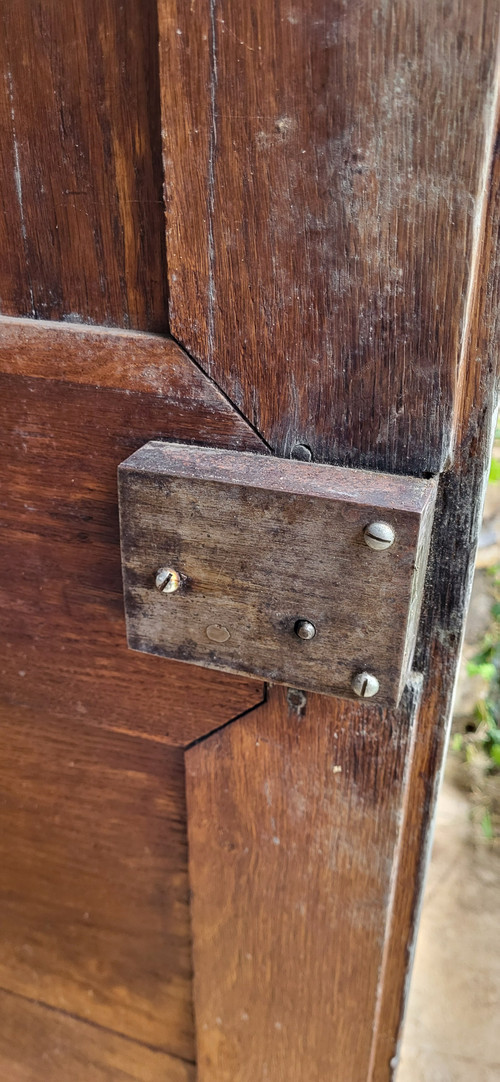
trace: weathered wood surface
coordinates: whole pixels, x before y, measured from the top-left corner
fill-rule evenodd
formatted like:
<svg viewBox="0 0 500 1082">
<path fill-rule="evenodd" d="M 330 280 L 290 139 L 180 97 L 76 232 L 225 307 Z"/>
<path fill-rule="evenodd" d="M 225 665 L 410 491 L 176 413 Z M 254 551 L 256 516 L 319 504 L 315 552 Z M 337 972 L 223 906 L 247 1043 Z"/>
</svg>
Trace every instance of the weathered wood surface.
<svg viewBox="0 0 500 1082">
<path fill-rule="evenodd" d="M 70 385 L 86 385 L 96 388 L 109 388 L 121 393 L 120 402 L 133 391 L 138 396 L 130 399 L 130 439 L 137 447 L 149 437 L 138 435 L 155 429 L 163 437 L 268 454 L 265 444 L 216 387 L 170 338 L 156 335 L 27 319 L 4 318 L 0 316 L 0 373 L 35 379 L 61 380 Z M 141 411 L 146 405 L 151 413 L 141 421 Z M 135 416 L 139 425 L 137 437 L 133 440 Z M 156 408 L 162 424 L 152 414 Z"/>
<path fill-rule="evenodd" d="M 3 0 L 1 12 L 1 56 L 0 133 L 2 149 L 0 180 L 4 212 L 0 217 L 0 308 L 4 314 L 90 322 L 155 331 L 166 330 L 166 270 L 163 219 L 156 5 L 154 0 L 65 0 L 63 7 L 58 0 Z"/>
<path fill-rule="evenodd" d="M 0 501 L 1 598 L 3 613 L 1 625 L 0 700 L 5 705 L 17 703 L 66 720 L 87 718 L 94 725 L 145 734 L 182 746 L 217 727 L 262 699 L 262 688 L 255 681 L 233 680 L 215 672 L 208 679 L 196 670 L 133 654 L 125 645 L 116 478 L 117 464 L 152 435 L 198 438 L 246 446 L 261 445 L 251 431 L 174 344 L 149 336 L 108 333 L 7 320 L 0 322 L 0 411 L 3 439 L 3 477 Z"/>
<path fill-rule="evenodd" d="M 305 463 L 246 453 L 151 441 L 119 466 L 119 478 L 122 560 L 128 641 L 133 649 L 320 692 L 355 698 L 352 682 L 357 673 L 370 672 L 378 681 L 377 703 L 396 706 L 409 676 L 421 602 L 436 487 L 433 481 Z M 386 551 L 373 551 L 365 542 L 364 530 L 382 519 L 393 529 L 394 542 Z M 160 567 L 171 567 L 180 575 L 181 589 L 165 596 L 155 588 L 156 573 Z M 314 637 L 305 643 L 294 631 L 304 617 L 314 625 Z"/>
<path fill-rule="evenodd" d="M 0 1073 L 7 1082 L 89 1082 L 146 1082 L 195 1082 L 195 1067 L 155 1050 L 48 1008 L 42 1004 L 0 991 L 0 1014 L 2 1021 L 2 1039 L 0 1045 Z"/>
<path fill-rule="evenodd" d="M 80 720 L 78 726 L 25 708 L 11 708 L 2 718 L 0 863 L 2 868 L 0 891 L 0 988 L 48 1005 L 188 1061 L 194 1058 L 191 995 L 191 971 L 183 753 L 154 742 L 117 733 L 100 732 Z M 19 1047 L 19 1062 L 23 1062 L 23 1047 Z"/>
<path fill-rule="evenodd" d="M 465 345 L 477 235 L 480 224 L 494 81 L 498 0 L 422 0 L 325 4 L 319 0 L 244 4 L 203 0 L 193 8 L 177 0 L 159 0 L 161 80 L 171 332 L 192 352 L 275 449 L 286 455 L 295 442 L 310 444 L 316 460 L 420 475 L 441 469 L 449 452 L 458 362 Z"/>
<path fill-rule="evenodd" d="M 285 1067 L 289 1082 L 367 1079 L 386 923 L 391 907 L 391 878 L 400 840 L 400 817 L 419 687 L 414 688 L 397 715 L 372 706 L 358 706 L 355 717 L 342 701 L 310 695 L 302 708 L 290 706 L 284 689 L 272 689 L 267 705 L 186 752 L 186 766 L 199 1082 L 253 1082 L 257 1078 L 281 1079 Z"/>
<path fill-rule="evenodd" d="M 475 278 L 472 284 L 470 320 L 455 414 L 453 465 L 441 478 L 436 508 L 435 527 L 415 665 L 425 676 L 424 691 L 419 716 L 418 735 L 408 781 L 402 834 L 406 840 L 395 880 L 394 912 L 387 928 L 384 972 L 375 1035 L 370 1082 L 387 1082 L 397 1058 L 398 1037 L 405 1005 L 405 994 L 418 924 L 419 905 L 428 856 L 442 760 L 447 740 L 455 681 L 471 587 L 499 392 L 500 316 L 500 77 L 498 81 L 491 154 L 485 180 L 486 199 L 483 234 L 478 240 Z"/>
</svg>

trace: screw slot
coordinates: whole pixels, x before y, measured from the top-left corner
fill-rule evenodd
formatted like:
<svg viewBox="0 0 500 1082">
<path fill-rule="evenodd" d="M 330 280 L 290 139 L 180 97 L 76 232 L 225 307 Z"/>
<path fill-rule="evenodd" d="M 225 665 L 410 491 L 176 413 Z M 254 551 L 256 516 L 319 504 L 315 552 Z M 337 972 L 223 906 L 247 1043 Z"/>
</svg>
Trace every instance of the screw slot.
<svg viewBox="0 0 500 1082">
<path fill-rule="evenodd" d="M 364 528 L 364 540 L 366 545 L 373 550 L 380 551 L 390 548 L 394 542 L 395 538 L 395 533 L 392 527 L 388 524 L 384 522 L 372 522 Z"/>
<path fill-rule="evenodd" d="M 163 594 L 170 594 L 176 592 L 179 588 L 181 584 L 181 578 L 179 574 L 175 569 L 163 567 L 156 572 L 155 583 L 156 589 Z"/>
<path fill-rule="evenodd" d="M 371 673 L 364 671 L 355 675 L 352 681 L 352 689 L 359 697 L 366 698 L 370 698 L 374 696 L 378 693 L 380 687 L 378 679 Z"/>
</svg>

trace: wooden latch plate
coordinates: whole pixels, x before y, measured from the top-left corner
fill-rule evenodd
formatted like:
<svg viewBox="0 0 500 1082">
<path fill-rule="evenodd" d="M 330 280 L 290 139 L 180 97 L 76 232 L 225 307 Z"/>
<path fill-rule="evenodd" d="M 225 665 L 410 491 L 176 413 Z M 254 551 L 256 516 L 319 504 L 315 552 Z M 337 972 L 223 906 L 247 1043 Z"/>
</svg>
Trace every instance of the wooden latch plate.
<svg viewBox="0 0 500 1082">
<path fill-rule="evenodd" d="M 356 673 L 372 673 L 380 685 L 375 701 L 395 706 L 406 682 L 412 660 L 427 557 L 435 488 L 435 481 L 284 460 L 268 456 L 151 441 L 118 467 L 123 573 L 128 643 L 132 649 L 323 693 L 352 697 Z M 370 523 L 383 521 L 393 529 L 395 540 L 387 550 L 375 551 L 367 545 L 364 531 Z M 160 568 L 172 569 L 179 577 L 180 589 L 164 594 L 155 585 Z M 296 634 L 300 621 L 308 621 L 316 633 L 307 641 Z"/>
</svg>

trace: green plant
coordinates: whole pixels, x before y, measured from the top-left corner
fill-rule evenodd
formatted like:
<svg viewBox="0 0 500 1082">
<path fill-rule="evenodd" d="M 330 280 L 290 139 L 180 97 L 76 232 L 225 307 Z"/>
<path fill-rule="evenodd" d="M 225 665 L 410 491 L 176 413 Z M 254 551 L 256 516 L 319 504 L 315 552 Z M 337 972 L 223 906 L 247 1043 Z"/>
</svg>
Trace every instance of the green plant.
<svg viewBox="0 0 500 1082">
<path fill-rule="evenodd" d="M 489 773 L 500 772 L 500 564 L 490 568 L 488 573 L 492 576 L 494 599 L 491 608 L 492 624 L 477 653 L 468 664 L 468 675 L 480 675 L 488 685 L 486 696 L 476 703 L 474 714 L 474 730 L 465 734 L 457 733 L 453 739 L 452 746 L 454 750 L 465 754 L 466 760 L 470 762 L 479 749 L 487 756 L 487 765 Z"/>
</svg>

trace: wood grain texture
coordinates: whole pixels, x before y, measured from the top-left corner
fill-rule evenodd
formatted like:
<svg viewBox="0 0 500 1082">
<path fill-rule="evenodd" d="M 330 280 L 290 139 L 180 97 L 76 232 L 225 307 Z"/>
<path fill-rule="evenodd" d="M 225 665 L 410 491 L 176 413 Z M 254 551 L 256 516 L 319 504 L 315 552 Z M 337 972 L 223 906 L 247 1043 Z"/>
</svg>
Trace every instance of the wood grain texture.
<svg viewBox="0 0 500 1082">
<path fill-rule="evenodd" d="M 149 442 L 118 467 L 122 562 L 128 643 L 133 649 L 314 691 L 356 698 L 351 684 L 358 673 L 374 673 L 379 683 L 377 703 L 396 706 L 409 676 L 419 616 L 436 488 L 434 481 L 278 459 L 274 457 L 166 442 Z M 393 543 L 386 551 L 374 552 L 365 542 L 365 529 L 382 519 L 393 529 Z M 156 574 L 160 567 L 174 567 L 182 584 L 176 593 L 165 595 L 156 590 Z M 307 617 L 316 632 L 306 643 L 297 636 L 296 626 Z"/>
<path fill-rule="evenodd" d="M 3 0 L 1 15 L 1 64 L 0 129 L 2 145 L 0 239 L 3 260 L 0 270 L 0 307 L 4 314 L 89 322 L 156 331 L 167 329 L 166 270 L 164 250 L 156 6 L 154 0 L 145 0 L 139 5 L 132 0 L 68 0 L 62 9 L 59 0 Z"/>
<path fill-rule="evenodd" d="M 190 1061 L 193 1057 L 190 938 L 185 818 L 184 766 L 182 752 L 124 734 L 101 732 L 81 721 L 78 726 L 13 706 L 2 714 L 0 840 L 2 879 L 0 886 L 0 988 L 52 1006 Z"/>
<path fill-rule="evenodd" d="M 400 816 L 418 695 L 416 686 L 396 714 L 363 704 L 354 715 L 342 702 L 311 695 L 302 709 L 288 705 L 285 690 L 273 688 L 266 706 L 186 752 L 186 761 L 199 1082 L 254 1082 L 254 1078 L 287 1078 L 291 1082 L 366 1079 L 371 1051 L 371 1020 L 375 1013 L 387 915 L 391 906 L 391 879 L 400 839 Z"/>
<path fill-rule="evenodd" d="M 425 679 L 415 751 L 408 781 L 403 833 L 406 840 L 395 882 L 393 917 L 387 930 L 386 955 L 369 1082 L 383 1082 L 397 1076 L 397 1054 L 416 933 L 441 769 L 449 730 L 454 687 L 472 581 L 499 393 L 500 313 L 500 77 L 499 71 L 494 129 L 485 185 L 486 201 L 483 232 L 479 244 L 476 273 L 472 288 L 470 322 L 456 407 L 453 465 L 441 478 L 438 497 L 426 592 L 415 662 Z"/>
<path fill-rule="evenodd" d="M 116 477 L 117 464 L 152 435 L 194 438 L 261 446 L 257 438 L 174 344 L 150 336 L 106 333 L 18 321 L 0 322 L 0 409 L 3 437 L 3 479 L 0 497 L 0 601 L 3 613 L 1 625 L 0 700 L 5 707 L 17 704 L 78 724 L 83 718 L 98 726 L 143 734 L 182 746 L 228 721 L 262 699 L 262 686 L 251 680 L 234 680 L 217 673 L 207 679 L 195 670 L 134 654 L 127 649 L 123 611 Z"/>
<path fill-rule="evenodd" d="M 2 1040 L 0 1046 L 0 1071 L 6 1082 L 105 1082 L 195 1082 L 195 1067 L 177 1059 L 96 1027 L 37 1003 L 0 991 L 0 1013 L 2 1021 Z"/>
<path fill-rule="evenodd" d="M 159 0 L 162 113 L 172 333 L 189 349 L 276 450 L 287 455 L 295 441 L 310 445 L 317 460 L 419 475 L 440 470 L 448 456 L 458 367 L 468 321 L 469 289 L 482 210 L 485 155 L 492 109 L 498 12 L 497 0 L 411 0 L 407 3 L 323 3 L 318 0 L 246 4 L 203 0 L 193 10 L 182 2 Z"/>
</svg>

